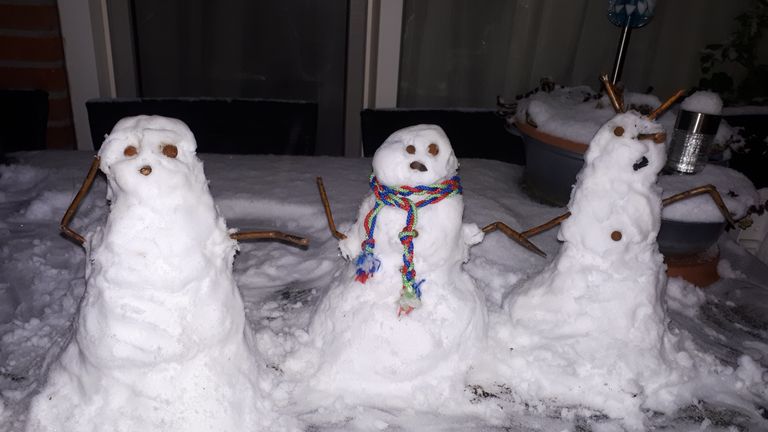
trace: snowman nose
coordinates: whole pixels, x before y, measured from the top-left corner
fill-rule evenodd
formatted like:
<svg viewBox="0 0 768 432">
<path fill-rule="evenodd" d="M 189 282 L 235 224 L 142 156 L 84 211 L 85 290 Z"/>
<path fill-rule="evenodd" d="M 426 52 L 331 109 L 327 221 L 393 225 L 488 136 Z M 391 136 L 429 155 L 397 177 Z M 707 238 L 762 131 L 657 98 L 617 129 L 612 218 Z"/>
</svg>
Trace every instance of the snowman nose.
<svg viewBox="0 0 768 432">
<path fill-rule="evenodd" d="M 139 169 L 139 171 L 142 175 L 147 176 L 152 172 L 152 168 L 148 165 L 145 165 Z"/>
<path fill-rule="evenodd" d="M 418 161 L 414 161 L 410 163 L 410 168 L 421 172 L 425 172 L 428 170 L 426 166 L 422 163 Z"/>
</svg>

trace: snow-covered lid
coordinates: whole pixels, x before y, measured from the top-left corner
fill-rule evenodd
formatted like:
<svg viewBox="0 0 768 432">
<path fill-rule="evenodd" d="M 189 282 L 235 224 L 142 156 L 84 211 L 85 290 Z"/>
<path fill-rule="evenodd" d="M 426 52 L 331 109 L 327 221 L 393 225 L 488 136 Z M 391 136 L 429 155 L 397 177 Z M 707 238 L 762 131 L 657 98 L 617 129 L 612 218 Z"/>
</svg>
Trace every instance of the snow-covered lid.
<svg viewBox="0 0 768 432">
<path fill-rule="evenodd" d="M 682 101 L 681 105 L 681 109 L 692 112 L 714 115 L 720 115 L 722 112 L 723 104 L 722 100 L 718 94 L 710 91 L 697 91 Z"/>
</svg>

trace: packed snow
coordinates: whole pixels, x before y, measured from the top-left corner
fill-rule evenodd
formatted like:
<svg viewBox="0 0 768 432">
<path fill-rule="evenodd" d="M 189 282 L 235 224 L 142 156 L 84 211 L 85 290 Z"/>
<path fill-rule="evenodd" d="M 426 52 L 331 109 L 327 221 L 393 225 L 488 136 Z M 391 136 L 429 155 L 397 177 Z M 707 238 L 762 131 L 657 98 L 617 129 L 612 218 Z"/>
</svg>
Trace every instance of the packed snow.
<svg viewBox="0 0 768 432">
<path fill-rule="evenodd" d="M 722 113 L 723 103 L 721 98 L 717 93 L 709 91 L 698 91 L 684 99 L 681 103 L 680 108 L 687 111 L 712 115 L 719 115 Z"/>
<path fill-rule="evenodd" d="M 265 429 L 276 428 L 269 399 L 265 397 L 269 387 L 263 362 L 252 345 L 250 327 L 246 326 L 243 303 L 233 277 L 232 264 L 236 247 L 213 203 L 191 131 L 179 120 L 142 116 L 120 120 L 99 151 L 100 168 L 106 174 L 110 209 L 105 225 L 89 233 L 86 247 L 86 290 L 81 301 L 73 335 L 62 354 L 51 367 L 47 381 L 31 404 L 27 431 L 177 430 L 192 431 L 215 430 L 235 432 L 258 427 Z"/>
<path fill-rule="evenodd" d="M 751 181 L 742 174 L 732 169 L 716 165 L 707 164 L 700 173 L 689 175 L 678 174 L 660 175 L 657 183 L 663 189 L 665 197 L 701 186 L 708 185 L 715 186 L 734 219 L 738 219 L 744 217 L 751 206 L 757 205 L 761 202 L 757 191 Z M 664 206 L 662 214 L 664 219 L 694 222 L 724 222 L 724 217 L 710 196 L 705 194 Z"/>
<path fill-rule="evenodd" d="M 598 131 L 585 154 L 585 165 L 580 173 L 568 206 L 572 215 L 562 223 L 559 238 L 564 242 L 553 262 L 535 277 L 525 282 L 505 299 L 502 311 L 507 317 L 499 319 L 492 346 L 502 348 L 478 374 L 484 375 L 498 364 L 503 370 L 504 382 L 518 382 L 511 390 L 523 400 L 556 400 L 563 404 L 596 407 L 609 416 L 623 418 L 627 427 L 643 431 L 646 409 L 668 413 L 680 407 L 680 401 L 692 401 L 702 396 L 698 392 L 718 391 L 722 397 L 735 397 L 749 388 L 758 398 L 764 396 L 765 384 L 760 373 L 754 375 L 755 362 L 748 357 L 738 359 L 745 367 L 734 370 L 724 367 L 716 358 L 693 347 L 686 333 L 669 331 L 664 294 L 666 283 L 665 268 L 655 240 L 661 221 L 661 190 L 656 184 L 657 174 L 665 163 L 665 146 L 650 139 L 640 140 L 637 135 L 660 133 L 664 127 L 631 111 L 615 116 Z M 498 374 L 484 379 L 492 386 L 500 381 Z M 636 170 L 636 161 L 642 159 L 647 162 Z"/>
<path fill-rule="evenodd" d="M 589 143 L 600 128 L 616 114 L 606 95 L 600 96 L 588 86 L 574 87 L 559 87 L 550 92 L 537 92 L 519 102 L 515 116 L 516 122 L 527 122 L 546 134 L 580 143 Z M 702 172 L 692 175 L 664 175 L 659 177 L 659 183 L 664 190 L 665 197 L 697 187 L 712 184 L 717 188 L 735 219 L 744 216 L 749 207 L 758 203 L 756 192 L 750 181 L 740 173 L 724 167 L 707 165 Z M 664 219 L 694 222 L 718 222 L 723 220 L 722 215 L 707 195 L 675 203 L 663 209 Z M 682 110 L 689 108 L 695 111 L 719 114 L 722 109 L 722 101 L 715 92 L 698 91 L 685 99 L 681 105 Z M 722 121 L 713 142 L 720 148 L 730 153 L 729 148 L 744 144 L 737 131 L 729 126 L 726 121 Z M 661 104 L 655 95 L 626 92 L 624 102 L 632 110 L 648 112 Z M 673 135 L 677 106 L 657 119 L 667 134 L 667 144 Z"/>
<path fill-rule="evenodd" d="M 80 185 L 92 155 L 75 152 L 18 153 L 18 163 L 0 168 L 0 255 L 0 314 L 0 431 L 34 430 L 47 419 L 64 419 L 78 431 L 78 422 L 154 430 L 201 430 L 215 420 L 221 430 L 272 430 L 605 430 L 664 428 L 671 430 L 765 430 L 768 268 L 726 237 L 720 240 L 724 279 L 704 291 L 675 278 L 667 282 L 654 240 L 660 217 L 658 188 L 654 184 L 662 146 L 614 136 L 597 138 L 571 203 L 572 220 L 532 239 L 549 257 L 534 255 L 500 233 L 483 234 L 476 228 L 499 220 L 520 231 L 558 215 L 561 211 L 529 200 L 521 188 L 522 167 L 494 161 L 456 159 L 447 138 L 434 127 L 420 127 L 391 138 L 374 160 L 316 157 L 203 155 L 205 177 L 184 126 L 164 123 L 149 128 L 140 121 L 115 130 L 102 150 L 107 177 L 99 177 L 71 226 L 88 238 L 87 252 L 58 234 L 58 221 Z M 360 219 L 371 210 L 370 171 L 386 186 L 388 176 L 432 184 L 451 179 L 460 161 L 461 193 L 419 208 L 413 244 L 413 262 L 421 294 L 418 302 L 402 302 L 404 282 L 396 270 L 403 262 L 404 210 L 381 208 L 372 250 L 380 265 L 364 283 L 356 279 L 358 246 L 337 241 L 329 232 L 313 179 L 323 177 L 340 230 L 356 241 L 368 234 Z M 311 238 L 307 250 L 273 242 L 230 242 L 226 229 L 278 229 Z M 605 127 L 655 129 L 627 114 Z M 83 383 L 62 398 L 47 399 L 73 382 Z M 169 143 L 178 147 L 177 157 L 169 158 L 161 149 Z M 650 163 L 638 171 L 631 166 L 644 155 Z M 125 147 L 133 142 L 136 148 L 137 155 L 126 157 Z M 153 170 L 145 177 L 140 170 L 148 164 Z M 403 305 L 414 309 L 397 315 Z M 620 230 L 621 242 L 610 236 Z"/>
<path fill-rule="evenodd" d="M 346 231 L 346 238 L 339 242 L 340 252 L 354 264 L 330 287 L 314 313 L 309 329 L 311 348 L 290 357 L 289 362 L 310 376 L 309 385 L 316 392 L 330 393 L 320 400 L 339 398 L 352 405 L 375 405 L 380 407 L 450 412 L 458 409 L 449 402 L 463 392 L 466 371 L 470 367 L 473 355 L 483 349 L 487 333 L 485 305 L 481 294 L 461 265 L 469 259 L 469 248 L 483 240 L 483 233 L 477 225 L 463 223 L 464 202 L 456 181 L 451 180 L 457 173 L 458 163 L 448 139 L 438 126 L 419 125 L 399 131 L 386 140 L 373 157 L 373 179 L 380 195 L 369 194 L 363 201 L 355 224 Z M 414 193 L 405 197 L 386 195 L 385 187 L 397 188 L 401 185 L 436 185 L 447 185 L 441 200 L 412 209 L 417 231 L 411 237 L 402 234 L 408 231 L 406 211 L 393 205 L 394 200 L 409 201 L 414 204 L 430 197 Z M 404 266 L 404 247 L 412 246 L 413 260 Z M 402 272 L 412 272 L 414 277 L 409 284 Z M 370 240 L 370 252 L 360 245 Z M 373 236 L 368 236 L 368 225 Z"/>
</svg>

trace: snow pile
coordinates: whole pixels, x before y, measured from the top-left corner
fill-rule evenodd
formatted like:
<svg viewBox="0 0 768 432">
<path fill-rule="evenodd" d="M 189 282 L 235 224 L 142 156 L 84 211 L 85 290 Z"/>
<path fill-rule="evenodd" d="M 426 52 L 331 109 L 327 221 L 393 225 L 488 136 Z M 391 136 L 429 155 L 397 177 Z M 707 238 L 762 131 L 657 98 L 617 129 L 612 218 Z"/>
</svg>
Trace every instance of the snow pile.
<svg viewBox="0 0 768 432">
<path fill-rule="evenodd" d="M 587 86 L 557 88 L 551 92 L 537 92 L 530 97 L 519 102 L 516 114 L 516 122 L 532 124 L 540 131 L 550 135 L 580 143 L 589 143 L 599 128 L 616 114 L 607 96 L 601 96 Z M 625 103 L 628 107 L 649 111 L 661 104 L 660 100 L 654 95 L 626 92 L 624 98 Z M 675 120 L 674 115 L 666 113 L 658 120 L 671 131 Z"/>
<path fill-rule="evenodd" d="M 101 169 L 107 175 L 110 210 L 106 225 L 88 234 L 86 285 L 72 339 L 52 366 L 45 386 L 32 403 L 27 431 L 175 430 L 196 431 L 271 430 L 275 418 L 263 395 L 271 386 L 259 355 L 251 348 L 249 328 L 246 324 L 242 300 L 231 271 L 236 246 L 212 201 L 192 133 L 180 120 L 141 116 L 120 120 L 100 150 Z"/>
<path fill-rule="evenodd" d="M 646 419 L 643 411 L 649 409 L 668 413 L 705 395 L 723 400 L 734 399 L 747 388 L 765 393 L 765 384 L 757 366 L 749 358 L 741 359 L 743 367 L 735 371 L 695 349 L 686 333 L 669 331 L 664 299 L 666 279 L 662 257 L 657 250 L 656 237 L 660 226 L 661 198 L 655 177 L 664 164 L 665 148 L 651 139 L 637 140 L 638 134 L 652 134 L 663 130 L 660 125 L 631 112 L 617 115 L 602 127 L 591 142 L 569 204 L 572 215 L 563 223 L 558 238 L 564 242 L 553 262 L 539 274 L 511 292 L 505 301 L 502 315 L 492 320 L 493 344 L 502 348 L 490 362 L 501 366 L 499 374 L 504 380 L 479 371 L 476 380 L 488 386 L 501 381 L 523 400 L 544 402 L 566 407 L 580 406 L 595 409 L 613 418 L 620 418 L 632 429 L 643 429 Z M 688 300 L 678 294 L 679 301 L 700 304 L 700 299 Z"/>
<path fill-rule="evenodd" d="M 681 109 L 687 111 L 719 116 L 722 112 L 723 104 L 722 100 L 718 94 L 710 91 L 697 91 L 682 101 L 681 105 Z"/>
<path fill-rule="evenodd" d="M 721 276 L 741 279 L 723 279 L 703 291 L 675 278 L 664 287 L 650 237 L 653 231 L 617 205 L 624 199 L 656 209 L 657 191 L 641 199 L 650 178 L 627 180 L 657 166 L 655 161 L 635 172 L 632 167 L 637 161 L 615 163 L 619 181 L 602 182 L 605 198 L 618 204 L 614 206 L 580 193 L 579 213 L 594 209 L 607 217 L 578 236 L 570 229 L 561 259 L 555 228 L 531 239 L 550 255 L 545 260 L 495 232 L 469 249 L 470 260 L 458 270 L 471 237 L 460 242 L 458 232 L 501 219 L 516 229 L 535 226 L 563 212 L 530 200 L 520 186 L 524 167 L 488 160 L 461 159 L 463 194 L 420 208 L 415 249 L 417 279 L 424 279 L 421 305 L 405 316 L 396 316 L 402 281 L 392 268 L 403 263 L 398 235 L 405 223 L 405 212 L 377 224 L 375 249 L 383 266 L 364 284 L 353 281 L 356 266 L 339 257 L 339 242 L 329 235 L 314 180 L 323 176 L 337 223 L 351 238 L 359 228 L 360 198 L 369 189 L 370 159 L 252 155 L 202 155 L 214 200 L 229 225 L 252 229 L 296 230 L 311 237 L 312 247 L 302 250 L 268 242 L 240 243 L 233 271 L 245 307 L 244 345 L 234 329 L 241 313 L 236 302 L 214 301 L 208 294 L 231 298 L 230 248 L 204 185 L 191 181 L 201 222 L 188 230 L 192 213 L 181 211 L 136 231 L 109 255 L 105 249 L 118 228 L 115 212 L 134 215 L 179 201 L 189 204 L 183 189 L 170 194 L 151 181 L 154 173 L 170 180 L 173 163 L 159 154 L 151 164 L 152 174 L 138 181 L 157 192 L 151 206 L 130 208 L 126 203 L 148 200 L 114 186 L 112 212 L 108 214 L 105 177 L 99 176 L 75 218 L 73 228 L 84 234 L 93 227 L 91 258 L 112 256 L 111 270 L 99 260 L 89 265 L 83 250 L 59 235 L 58 217 L 79 186 L 92 155 L 84 152 L 45 151 L 16 154 L 18 165 L 0 167 L 0 322 L 0 432 L 23 432 L 31 399 L 44 385 L 49 364 L 55 361 L 50 378 L 64 384 L 73 378 L 87 385 L 69 390 L 71 415 L 92 419 L 100 430 L 115 430 L 118 399 L 122 397 L 124 430 L 179 430 L 170 418 L 168 427 L 145 424 L 180 411 L 201 389 L 192 385 L 239 381 L 200 407 L 229 406 L 229 412 L 253 410 L 258 418 L 242 430 L 297 430 L 317 430 L 364 431 L 483 430 L 626 430 L 625 422 L 639 423 L 634 399 L 643 411 L 646 430 L 766 430 L 767 421 L 750 406 L 766 407 L 768 394 L 755 401 L 748 389 L 765 392 L 764 369 L 768 356 L 765 331 L 768 314 L 768 268 L 726 237 L 721 238 Z M 107 364 L 91 354 L 111 355 L 91 342 L 80 323 L 74 335 L 70 327 L 86 289 L 84 270 L 88 267 L 88 303 L 115 317 L 103 323 L 115 331 L 113 358 L 133 346 L 134 357 Z M 177 283 L 156 288 L 162 251 L 196 242 L 208 232 L 217 247 L 184 249 L 185 256 L 206 257 L 204 267 L 192 262 L 175 271 L 179 280 L 196 280 L 183 288 Z M 94 285 L 95 280 L 140 266 L 151 283 L 114 283 L 112 288 Z M 611 327 L 631 328 L 630 320 L 663 334 L 656 355 L 638 349 L 660 339 L 636 329 L 637 343 Z M 536 310 L 518 311 L 520 319 L 512 326 L 514 298 L 542 296 L 541 317 L 534 317 Z M 608 147 L 602 146 L 589 161 L 604 170 L 614 160 Z M 195 161 L 176 173 L 199 171 L 199 163 L 177 141 L 177 159 Z M 625 249 L 612 239 L 603 247 L 594 243 L 617 230 L 634 243 Z M 188 302 L 205 299 L 205 305 L 185 313 L 155 313 Z M 32 414 L 39 419 L 43 407 L 67 408 L 58 396 L 48 402 L 39 397 Z M 422 241 L 435 237 L 434 224 L 445 228 L 442 249 Z M 416 142 L 413 159 L 429 166 L 434 159 Z M 463 216 L 428 210 L 453 207 L 463 199 Z M 425 263 L 434 251 L 456 265 Z M 128 332 L 141 308 L 148 324 Z M 226 412 L 217 409 L 210 418 L 227 427 Z M 245 352 L 247 367 L 224 351 Z M 209 320 L 226 306 L 233 310 L 214 323 Z M 206 281 L 216 281 L 216 290 L 201 292 Z M 613 306 L 635 314 L 630 318 L 611 311 Z M 666 321 L 664 330 L 651 319 L 660 315 Z M 603 384 L 639 393 L 611 392 Z M 447 152 L 438 134 L 434 136 L 440 153 Z M 445 176 L 451 176 L 453 161 L 447 158 Z M 672 401 L 659 412 L 651 411 L 666 399 Z M 636 225 L 605 226 L 620 219 Z M 660 306 L 650 303 L 651 292 L 658 293 Z M 350 246 L 352 258 L 360 252 L 360 243 Z M 609 185 L 628 192 L 617 198 Z M 160 348 L 141 359 L 145 347 Z M 73 352 L 82 354 L 83 363 L 75 362 Z M 194 340 L 206 338 L 212 342 L 201 346 Z M 157 242 L 172 234 L 174 243 Z M 71 350 L 58 361 L 62 346 Z M 199 333 L 186 331 L 199 322 Z M 614 360 L 612 369 L 600 353 Z M 199 367 L 192 358 L 210 362 Z M 337 336 L 355 347 L 332 340 Z M 55 391 L 52 380 L 44 391 Z"/>
<path fill-rule="evenodd" d="M 700 173 L 688 175 L 659 175 L 658 183 L 666 197 L 701 186 L 708 185 L 715 186 L 734 219 L 738 219 L 746 215 L 749 208 L 760 201 L 757 191 L 751 181 L 742 174 L 732 169 L 707 163 Z M 712 199 L 707 193 L 670 204 L 663 208 L 662 217 L 667 220 L 676 220 L 692 222 L 724 222 L 724 217 Z"/>
<path fill-rule="evenodd" d="M 388 205 L 383 206 L 375 217 L 373 254 L 378 268 L 366 279 L 356 280 L 356 259 L 362 252 L 361 245 L 367 238 L 367 217 L 377 199 L 372 193 L 362 201 L 355 224 L 349 228 L 339 246 L 344 257 L 352 260 L 333 283 L 315 311 L 309 330 L 309 349 L 298 351 L 285 365 L 297 373 L 310 371 L 309 388 L 323 396 L 314 396 L 325 405 L 337 398 L 347 404 L 404 409 L 451 411 L 451 401 L 464 402 L 464 378 L 474 353 L 481 349 L 487 334 L 485 304 L 473 281 L 462 269 L 462 263 L 468 260 L 470 246 L 482 240 L 483 234 L 476 225 L 463 223 L 464 202 L 461 195 L 456 194 L 417 209 L 413 250 L 416 282 L 421 292 L 421 301 L 402 303 L 404 252 L 400 237 L 406 223 L 406 210 Z M 373 157 L 373 174 L 380 183 L 388 187 L 431 185 L 450 179 L 456 175 L 458 164 L 448 139 L 438 126 L 418 125 L 396 132 L 384 142 Z M 410 313 L 401 309 L 414 306 Z"/>
<path fill-rule="evenodd" d="M 616 114 L 606 96 L 601 96 L 586 85 L 576 87 L 559 87 L 550 92 L 537 92 L 519 102 L 514 121 L 521 123 L 527 123 L 534 126 L 540 131 L 553 136 L 580 143 L 589 143 L 599 128 Z M 719 115 L 722 110 L 722 101 L 716 93 L 699 91 L 685 99 L 682 106 L 675 106 L 663 114 L 658 120 L 667 132 L 668 140 L 671 139 L 678 109 L 683 109 Z M 744 144 L 738 132 L 738 128 L 732 128 L 723 119 L 713 141 L 716 149 L 738 148 Z M 660 101 L 655 95 L 626 92 L 625 103 L 629 110 L 634 110 L 646 113 L 660 105 Z M 723 157 L 727 159 L 731 156 L 727 152 Z"/>
</svg>

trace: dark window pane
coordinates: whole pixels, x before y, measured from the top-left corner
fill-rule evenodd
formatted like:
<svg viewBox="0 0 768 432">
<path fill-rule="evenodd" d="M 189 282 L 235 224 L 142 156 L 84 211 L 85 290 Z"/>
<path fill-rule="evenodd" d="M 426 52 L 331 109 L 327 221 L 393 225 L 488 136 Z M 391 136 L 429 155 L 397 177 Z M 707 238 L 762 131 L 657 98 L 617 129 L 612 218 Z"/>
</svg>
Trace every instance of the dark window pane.
<svg viewBox="0 0 768 432">
<path fill-rule="evenodd" d="M 341 155 L 343 151 L 343 134 L 346 27 L 347 2 L 343 0 L 230 0 L 213 2 L 198 0 L 169 0 L 163 1 L 133 0 L 140 97 L 238 97 L 269 98 L 316 101 L 319 105 L 317 150 L 319 154 Z"/>
</svg>

